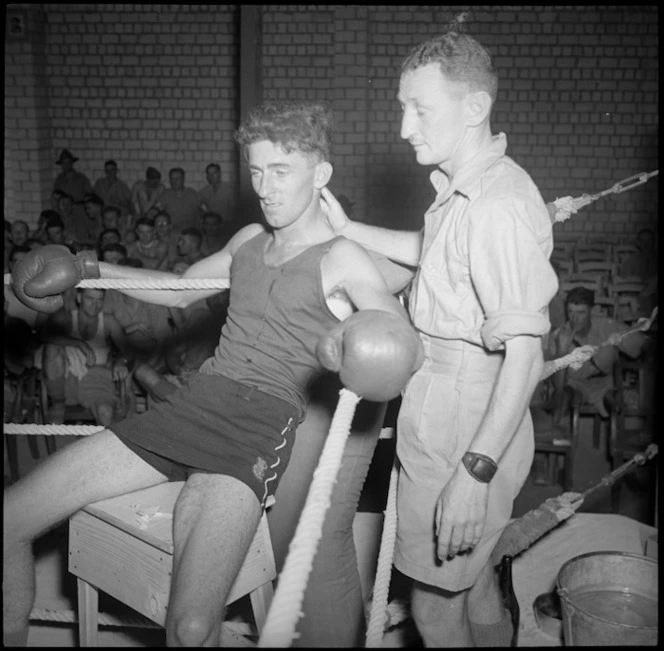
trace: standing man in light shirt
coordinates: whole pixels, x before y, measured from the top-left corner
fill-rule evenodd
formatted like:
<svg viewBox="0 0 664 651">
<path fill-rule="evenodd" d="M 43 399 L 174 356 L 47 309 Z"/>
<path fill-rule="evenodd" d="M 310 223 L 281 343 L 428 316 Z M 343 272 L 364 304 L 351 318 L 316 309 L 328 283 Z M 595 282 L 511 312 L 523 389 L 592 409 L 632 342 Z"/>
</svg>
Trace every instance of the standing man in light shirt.
<svg viewBox="0 0 664 651">
<path fill-rule="evenodd" d="M 169 171 L 170 188 L 163 193 L 155 205 L 159 211 L 164 210 L 170 215 L 173 229 L 178 233 L 183 229 L 189 227 L 198 227 L 203 211 L 201 207 L 202 201 L 201 195 L 193 189 L 185 186 L 185 171 L 181 168 L 174 168 Z"/>
<path fill-rule="evenodd" d="M 125 182 L 118 178 L 118 168 L 115 160 L 107 160 L 104 165 L 104 170 L 105 176 L 99 179 L 95 182 L 94 189 L 95 194 L 101 198 L 105 206 L 116 206 L 120 209 L 122 217 L 130 215 L 132 207 L 132 194 L 128 186 Z"/>
<path fill-rule="evenodd" d="M 418 266 L 409 302 L 410 315 L 425 347 L 426 361 L 406 386 L 397 426 L 397 452 L 401 466 L 398 490 L 398 526 L 395 566 L 414 580 L 411 607 L 415 622 L 426 646 L 509 646 L 513 633 L 509 613 L 504 609 L 491 554 L 512 513 L 513 503 L 529 472 L 535 447 L 528 405 L 543 368 L 541 337 L 550 330 L 547 306 L 557 289 L 557 278 L 548 260 L 553 247 L 551 224 L 546 205 L 529 175 L 506 155 L 507 136 L 491 134 L 490 115 L 499 84 L 489 52 L 472 37 L 451 30 L 416 47 L 402 63 L 398 100 L 402 108 L 401 137 L 412 145 L 419 165 L 437 165 L 430 177 L 436 193 L 421 232 L 399 232 L 350 221 L 329 191 L 323 190 L 329 220 L 337 232 L 401 263 Z"/>
</svg>

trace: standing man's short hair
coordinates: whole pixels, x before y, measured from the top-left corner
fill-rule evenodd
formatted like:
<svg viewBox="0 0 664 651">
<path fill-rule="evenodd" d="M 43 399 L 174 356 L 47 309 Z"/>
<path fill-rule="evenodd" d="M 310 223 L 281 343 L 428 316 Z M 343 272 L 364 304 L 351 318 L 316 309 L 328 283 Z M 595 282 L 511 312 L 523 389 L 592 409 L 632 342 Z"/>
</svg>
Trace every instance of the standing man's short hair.
<svg viewBox="0 0 664 651">
<path fill-rule="evenodd" d="M 414 48 L 405 58 L 401 67 L 401 75 L 429 64 L 438 64 L 441 72 L 446 79 L 454 82 L 466 84 L 471 92 L 484 91 L 488 93 L 493 104 L 496 98 L 498 87 L 498 77 L 495 70 L 492 57 L 488 50 L 470 35 L 450 31 L 442 35 L 430 39 Z"/>
<path fill-rule="evenodd" d="M 211 169 L 215 169 L 217 172 L 221 173 L 221 168 L 219 164 L 215 163 L 209 163 L 205 169 L 206 172 Z"/>
<path fill-rule="evenodd" d="M 333 118 L 331 109 L 327 103 L 314 101 L 272 101 L 263 104 L 253 109 L 235 134 L 236 142 L 244 148 L 246 157 L 246 147 L 256 142 L 266 140 L 279 145 L 288 153 L 294 150 L 322 161 L 329 161 L 331 157 L 331 142 L 333 127 Z"/>
</svg>

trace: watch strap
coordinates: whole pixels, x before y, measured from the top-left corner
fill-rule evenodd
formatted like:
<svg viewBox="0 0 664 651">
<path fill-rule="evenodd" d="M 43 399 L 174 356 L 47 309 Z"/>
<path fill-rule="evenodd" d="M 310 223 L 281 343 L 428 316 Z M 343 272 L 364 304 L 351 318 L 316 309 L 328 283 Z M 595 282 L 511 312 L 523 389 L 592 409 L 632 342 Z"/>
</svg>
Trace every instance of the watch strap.
<svg viewBox="0 0 664 651">
<path fill-rule="evenodd" d="M 482 483 L 489 483 L 497 471 L 498 467 L 494 460 L 486 455 L 469 451 L 464 454 L 462 458 L 462 462 L 468 472 L 473 478 Z"/>
</svg>

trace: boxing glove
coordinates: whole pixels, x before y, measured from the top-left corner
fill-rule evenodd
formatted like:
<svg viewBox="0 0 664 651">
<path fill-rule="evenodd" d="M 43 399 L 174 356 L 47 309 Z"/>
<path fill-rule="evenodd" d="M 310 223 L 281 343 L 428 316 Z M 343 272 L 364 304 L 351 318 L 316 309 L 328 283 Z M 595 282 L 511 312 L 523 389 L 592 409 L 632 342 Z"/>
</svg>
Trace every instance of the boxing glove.
<svg viewBox="0 0 664 651">
<path fill-rule="evenodd" d="M 381 310 L 362 310 L 350 316 L 317 342 L 316 355 L 322 366 L 329 370 L 338 372 L 341 381 L 345 387 L 365 399 L 380 402 L 391 400 L 399 395 L 410 377 L 422 364 L 424 357 L 422 344 L 418 335 L 411 325 L 397 315 Z"/>
<path fill-rule="evenodd" d="M 98 258 L 94 251 L 86 250 L 74 254 L 64 245 L 46 245 L 32 251 L 19 261 L 12 272 L 11 285 L 18 299 L 27 306 L 38 311 L 51 313 L 60 309 L 64 303 L 61 293 L 74 286 L 84 279 L 96 279 L 100 277 Z"/>
</svg>

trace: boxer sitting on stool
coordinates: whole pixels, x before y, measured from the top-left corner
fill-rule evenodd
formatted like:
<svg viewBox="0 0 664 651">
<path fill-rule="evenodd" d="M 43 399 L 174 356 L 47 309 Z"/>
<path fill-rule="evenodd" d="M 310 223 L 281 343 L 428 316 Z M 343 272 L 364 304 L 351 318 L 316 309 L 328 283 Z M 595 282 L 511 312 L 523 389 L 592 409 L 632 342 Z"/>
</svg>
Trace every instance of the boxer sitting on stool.
<svg viewBox="0 0 664 651">
<path fill-rule="evenodd" d="M 173 394 L 167 402 L 78 441 L 50 457 L 4 493 L 4 644 L 25 643 L 34 595 L 33 540 L 89 503 L 174 480 L 187 480 L 174 509 L 174 564 L 166 627 L 168 646 L 218 646 L 225 599 L 241 566 L 268 497 L 273 494 L 288 462 L 297 424 L 304 418 L 307 386 L 323 368 L 315 353 L 320 339 L 327 368 L 334 365 L 357 393 L 375 401 L 393 398 L 422 360 L 421 343 L 366 250 L 331 231 L 320 205 L 320 192 L 333 174 L 329 158 L 331 115 L 317 103 L 265 104 L 253 111 L 236 135 L 248 161 L 253 186 L 260 199 L 266 225 L 251 224 L 239 231 L 222 250 L 190 266 L 183 277 L 231 279 L 229 311 L 215 353 L 185 387 Z M 99 263 L 93 251 L 72 254 L 64 246 L 45 246 L 29 254 L 14 271 L 11 281 L 19 299 L 38 310 L 55 311 L 62 305 L 60 293 L 86 278 L 175 278 L 170 273 Z M 182 308 L 219 290 L 121 290 L 138 300 Z"/>
</svg>

